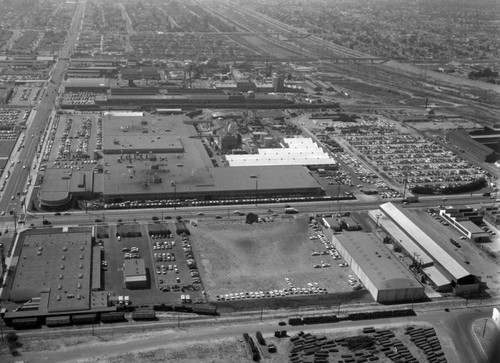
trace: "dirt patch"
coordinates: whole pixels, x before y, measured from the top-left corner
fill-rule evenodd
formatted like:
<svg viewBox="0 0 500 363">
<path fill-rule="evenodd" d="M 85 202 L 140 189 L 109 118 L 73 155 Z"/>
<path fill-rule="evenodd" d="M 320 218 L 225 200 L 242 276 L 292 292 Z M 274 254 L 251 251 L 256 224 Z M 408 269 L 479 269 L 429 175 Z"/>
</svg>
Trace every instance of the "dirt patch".
<svg viewBox="0 0 500 363">
<path fill-rule="evenodd" d="M 310 240 L 309 237 L 314 234 L 308 225 L 308 216 L 299 216 L 295 218 L 277 219 L 273 222 L 249 225 L 241 221 L 220 221 L 200 224 L 196 233 L 191 236 L 191 241 L 203 280 L 206 293 L 211 300 L 216 301 L 216 295 L 235 293 L 290 289 L 289 282 L 295 287 L 307 288 L 311 283 L 327 289 L 328 293 L 343 292 L 352 292 L 347 279 L 348 274 L 352 274 L 351 269 L 339 267 L 337 262 L 328 255 L 312 256 L 312 252 L 326 250 L 319 240 Z M 330 264 L 329 268 L 314 268 L 313 266 L 322 262 Z M 267 299 L 252 300 L 245 301 L 266 301 Z"/>
<path fill-rule="evenodd" d="M 252 361 L 248 356 L 242 344 L 238 342 L 236 338 L 213 341 L 207 341 L 202 343 L 196 342 L 188 342 L 185 344 L 171 347 L 168 349 L 157 349 L 146 351 L 132 353 L 128 353 L 118 356 L 101 359 L 98 361 L 111 363 L 128 362 L 174 362 L 178 363 L 203 362 L 214 362 L 212 363 Z"/>
</svg>

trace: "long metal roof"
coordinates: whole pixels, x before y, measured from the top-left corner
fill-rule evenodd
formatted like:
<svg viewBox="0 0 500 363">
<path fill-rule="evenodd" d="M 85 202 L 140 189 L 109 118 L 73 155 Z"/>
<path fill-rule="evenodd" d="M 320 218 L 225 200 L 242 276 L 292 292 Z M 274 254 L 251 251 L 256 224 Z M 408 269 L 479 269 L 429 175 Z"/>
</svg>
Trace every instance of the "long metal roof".
<svg viewBox="0 0 500 363">
<path fill-rule="evenodd" d="M 431 266 L 434 262 L 432 258 L 416 243 L 408 236 L 391 220 L 386 216 L 382 214 L 377 210 L 373 210 L 368 212 L 371 218 L 377 222 L 386 231 L 416 260 L 423 266 Z"/>
<path fill-rule="evenodd" d="M 471 273 L 457 262 L 454 257 L 449 254 L 430 237 L 393 203 L 389 202 L 381 205 L 380 209 L 387 215 L 410 237 L 425 251 L 431 256 L 457 281 L 460 279 L 473 275 Z"/>
</svg>

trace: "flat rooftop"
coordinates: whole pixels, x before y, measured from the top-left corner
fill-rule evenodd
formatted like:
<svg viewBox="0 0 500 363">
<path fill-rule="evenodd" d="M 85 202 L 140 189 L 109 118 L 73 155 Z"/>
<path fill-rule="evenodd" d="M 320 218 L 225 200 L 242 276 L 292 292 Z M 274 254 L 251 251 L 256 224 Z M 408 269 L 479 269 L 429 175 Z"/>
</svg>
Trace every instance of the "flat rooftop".
<svg viewBox="0 0 500 363">
<path fill-rule="evenodd" d="M 105 78 L 70 78 L 64 81 L 64 87 L 109 87 L 110 83 L 109 79 Z"/>
<path fill-rule="evenodd" d="M 246 166 L 269 165 L 335 165 L 336 161 L 310 138 L 306 137 L 299 137 L 295 138 L 286 138 L 283 140 L 286 147 L 278 148 L 259 148 L 257 154 L 227 155 L 226 158 L 230 166 Z"/>
<path fill-rule="evenodd" d="M 20 235 L 22 246 L 11 291 L 11 295 L 31 297 L 40 296 L 42 290 L 50 294 L 46 302 L 46 306 L 40 306 L 40 310 L 48 312 L 69 311 L 90 309 L 90 290 L 92 255 L 92 246 L 91 242 L 92 232 L 91 227 L 85 228 L 54 229 L 39 231 L 29 231 Z"/>
<path fill-rule="evenodd" d="M 265 166 L 259 167 L 255 166 L 227 168 L 193 168 L 183 164 L 171 164 L 167 162 L 168 167 L 164 166 L 157 170 L 151 171 L 148 161 L 139 166 L 137 160 L 133 169 L 123 170 L 123 172 L 114 171 L 104 175 L 103 184 L 104 195 L 151 194 L 168 194 L 172 196 L 176 193 L 225 193 L 251 191 L 251 193 L 275 190 L 277 194 L 297 189 L 316 189 L 321 190 L 321 186 L 310 174 L 307 168 L 300 166 Z M 160 183 L 152 183 L 154 176 L 162 179 Z M 175 188 L 171 183 L 175 181 Z"/>
<path fill-rule="evenodd" d="M 377 288 L 379 290 L 401 289 L 412 288 L 421 288 L 422 286 L 413 275 L 387 248 L 374 234 L 362 232 L 347 232 L 349 233 L 334 234 L 333 238 L 339 242 L 356 262 Z"/>
</svg>

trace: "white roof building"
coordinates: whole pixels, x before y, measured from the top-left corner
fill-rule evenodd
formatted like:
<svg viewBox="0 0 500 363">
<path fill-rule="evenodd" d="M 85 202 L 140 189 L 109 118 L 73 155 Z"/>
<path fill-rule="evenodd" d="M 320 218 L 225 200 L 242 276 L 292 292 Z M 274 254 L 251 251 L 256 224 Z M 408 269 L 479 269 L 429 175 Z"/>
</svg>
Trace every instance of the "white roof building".
<svg viewBox="0 0 500 363">
<path fill-rule="evenodd" d="M 262 166 L 285 165 L 335 165 L 336 161 L 310 138 L 298 137 L 300 138 L 286 138 L 283 140 L 285 144 L 283 148 L 272 148 L 258 149 L 258 154 L 227 155 L 226 158 L 230 166 Z"/>
</svg>

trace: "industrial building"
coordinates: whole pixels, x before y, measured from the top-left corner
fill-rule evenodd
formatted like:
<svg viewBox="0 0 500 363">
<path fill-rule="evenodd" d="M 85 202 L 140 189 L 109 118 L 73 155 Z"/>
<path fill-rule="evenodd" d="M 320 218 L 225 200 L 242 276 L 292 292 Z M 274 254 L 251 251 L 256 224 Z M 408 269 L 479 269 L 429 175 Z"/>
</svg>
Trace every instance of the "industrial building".
<svg viewBox="0 0 500 363">
<path fill-rule="evenodd" d="M 14 88 L 12 84 L 1 84 L 0 87 L 0 104 L 6 104 L 8 100 L 12 94 Z"/>
<path fill-rule="evenodd" d="M 463 130 L 455 130 L 457 131 L 450 132 L 446 134 L 446 141 L 480 161 L 489 162 L 493 163 L 499 159 L 498 148 L 498 143 L 500 139 L 500 136 L 496 136 L 488 133 L 476 134 L 474 137 L 470 134 Z"/>
<path fill-rule="evenodd" d="M 29 55 L 27 56 L 15 55 L 13 56 L 0 56 L 0 67 L 8 67 L 14 69 L 43 69 L 47 68 L 55 62 L 54 57 L 50 56 L 33 56 Z"/>
<path fill-rule="evenodd" d="M 495 201 L 495 204 L 490 206 L 483 206 L 481 207 L 481 211 L 483 214 L 485 219 L 494 225 L 499 225 L 500 223 L 500 208 Z"/>
<path fill-rule="evenodd" d="M 463 235 L 475 242 L 486 242 L 490 241 L 490 235 L 480 228 L 477 224 L 483 222 L 483 216 L 475 209 L 468 207 L 448 207 L 439 211 L 440 216 L 459 231 Z"/>
<path fill-rule="evenodd" d="M 458 261 L 444 249 L 420 227 L 416 224 L 414 220 L 407 214 L 408 212 L 392 203 L 386 203 L 380 206 L 380 210 L 399 230 L 399 235 L 404 234 L 409 238 L 404 242 L 404 239 L 399 239 L 404 250 L 408 246 L 417 245 L 419 250 L 425 251 L 425 256 L 430 256 L 433 261 L 433 265 L 427 268 L 434 273 L 431 275 L 427 275 L 427 278 L 434 283 L 436 287 L 440 287 L 444 290 L 443 282 L 447 280 L 446 286 L 456 294 L 472 294 L 479 293 L 480 289 L 481 281 L 480 277 L 472 274 L 462 263 Z M 414 246 L 405 252 L 417 263 L 419 262 L 420 254 L 410 254 L 416 251 Z M 383 229 L 385 225 L 385 220 L 378 220 Z M 426 268 L 423 268 L 422 272 L 426 273 Z M 413 242 L 408 244 L 408 239 L 409 239 Z M 397 241 L 396 236 L 391 236 Z"/>
<path fill-rule="evenodd" d="M 146 272 L 145 263 L 144 259 L 125 259 L 123 264 L 124 284 L 127 289 L 143 289 L 148 288 L 148 277 Z"/>
<path fill-rule="evenodd" d="M 312 166 L 316 167 L 336 165 L 336 161 L 310 138 L 303 137 L 283 139 L 284 144 L 282 148 L 259 148 L 256 154 L 227 155 L 226 158 L 231 167 L 248 166 L 254 166 L 293 165 L 297 165 Z"/>
<path fill-rule="evenodd" d="M 332 234 L 332 241 L 335 247 L 349 265 L 352 270 L 358 277 L 362 283 L 371 294 L 376 302 L 385 303 L 394 303 L 414 301 L 418 301 L 425 298 L 424 287 L 402 263 L 392 254 L 378 237 L 371 233 L 359 232 L 348 232 L 350 233 L 336 234 Z"/>
<path fill-rule="evenodd" d="M 137 112 L 108 112 L 101 116 L 94 115 L 95 121 L 102 120 L 102 150 L 99 151 L 102 163 L 83 166 L 79 169 L 71 168 L 57 168 L 61 165 L 52 164 L 45 169 L 44 182 L 40 188 L 38 198 L 41 208 L 52 210 L 73 205 L 78 200 L 87 200 L 101 197 L 107 203 L 137 200 L 160 199 L 173 199 L 222 200 L 256 198 L 323 196 L 324 191 L 320 184 L 311 176 L 309 170 L 301 165 L 285 165 L 271 166 L 267 165 L 232 167 L 214 167 L 193 125 L 184 122 L 185 115 L 167 116 Z M 62 117 L 58 132 L 63 133 L 66 122 L 69 117 L 77 124 L 77 118 L 84 116 L 68 115 Z"/>
<path fill-rule="evenodd" d="M 99 246 L 94 245 L 94 233 L 92 227 L 64 227 L 44 230 L 30 230 L 20 233 L 19 238 L 21 248 L 8 298 L 13 301 L 22 304 L 18 311 L 7 312 L 4 318 L 9 319 L 29 317 L 58 316 L 62 314 L 80 314 L 92 312 L 99 312 L 112 311 L 117 309 L 108 306 L 108 297 L 106 292 L 102 291 L 100 268 L 101 268 L 101 251 Z"/>
<path fill-rule="evenodd" d="M 106 78 L 69 78 L 63 82 L 64 92 L 85 92 L 106 93 L 110 86 L 110 81 Z"/>
</svg>

